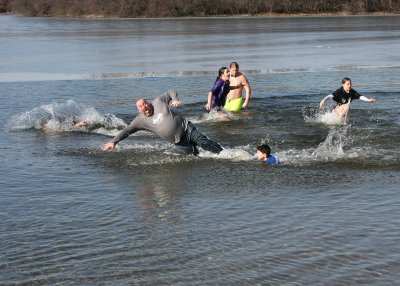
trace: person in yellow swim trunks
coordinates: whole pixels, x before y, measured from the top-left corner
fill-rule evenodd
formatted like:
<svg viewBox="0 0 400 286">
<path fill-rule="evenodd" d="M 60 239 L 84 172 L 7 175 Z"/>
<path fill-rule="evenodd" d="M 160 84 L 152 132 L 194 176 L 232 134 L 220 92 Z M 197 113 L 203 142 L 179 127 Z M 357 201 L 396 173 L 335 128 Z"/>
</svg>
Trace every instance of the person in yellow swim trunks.
<svg viewBox="0 0 400 286">
<path fill-rule="evenodd" d="M 240 98 L 231 99 L 227 98 L 224 107 L 224 109 L 228 111 L 233 112 L 240 111 L 243 105 L 244 101 L 242 97 L 238 97 Z"/>
<path fill-rule="evenodd" d="M 230 77 L 229 82 L 231 87 L 232 86 L 236 88 L 231 88 L 226 98 L 226 102 L 223 108 L 228 111 L 233 112 L 239 111 L 243 108 L 248 107 L 251 95 L 251 88 L 249 83 L 245 75 L 239 71 L 239 66 L 237 62 L 232 62 L 230 65 Z M 246 93 L 245 99 L 243 101 L 242 93 L 243 95 L 243 89 L 245 89 Z"/>
</svg>

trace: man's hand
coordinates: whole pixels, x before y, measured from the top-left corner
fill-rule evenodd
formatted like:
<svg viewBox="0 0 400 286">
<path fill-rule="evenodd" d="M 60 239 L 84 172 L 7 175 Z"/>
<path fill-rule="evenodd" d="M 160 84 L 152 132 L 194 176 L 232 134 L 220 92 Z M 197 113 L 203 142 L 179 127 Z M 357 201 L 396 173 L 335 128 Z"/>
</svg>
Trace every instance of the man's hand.
<svg viewBox="0 0 400 286">
<path fill-rule="evenodd" d="M 84 126 L 88 124 L 87 121 L 83 120 L 80 120 L 74 124 L 75 126 L 79 127 Z"/>
<path fill-rule="evenodd" d="M 111 150 L 115 148 L 115 143 L 111 142 L 107 142 L 109 143 L 104 144 L 102 148 L 103 150 L 104 151 Z"/>
<path fill-rule="evenodd" d="M 176 107 L 180 105 L 181 103 L 182 102 L 178 100 L 174 100 L 171 102 L 171 106 L 174 107 Z"/>
</svg>

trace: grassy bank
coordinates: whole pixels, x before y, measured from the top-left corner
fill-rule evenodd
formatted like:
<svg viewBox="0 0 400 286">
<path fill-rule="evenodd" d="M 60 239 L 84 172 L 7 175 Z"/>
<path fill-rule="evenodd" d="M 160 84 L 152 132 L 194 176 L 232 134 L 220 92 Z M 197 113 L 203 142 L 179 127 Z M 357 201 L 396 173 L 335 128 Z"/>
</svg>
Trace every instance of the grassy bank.
<svg viewBox="0 0 400 286">
<path fill-rule="evenodd" d="M 109 17 L 120 18 L 169 17 L 194 17 L 217 16 L 246 16 L 266 15 L 270 16 L 279 15 L 336 15 L 340 14 L 349 15 L 354 15 L 378 13 L 385 13 L 396 14 L 400 12 L 400 1 L 394 0 L 376 0 L 372 1 L 364 0 L 0 0 L 0 12 L 4 13 L 8 12 L 19 13 L 29 16 L 53 16 L 76 17 Z"/>
</svg>

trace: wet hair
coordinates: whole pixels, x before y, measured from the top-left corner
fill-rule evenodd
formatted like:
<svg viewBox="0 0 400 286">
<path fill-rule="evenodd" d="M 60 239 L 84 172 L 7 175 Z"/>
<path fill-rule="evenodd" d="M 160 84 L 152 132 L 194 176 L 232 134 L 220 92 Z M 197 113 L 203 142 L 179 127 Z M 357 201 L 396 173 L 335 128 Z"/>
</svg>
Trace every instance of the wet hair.
<svg viewBox="0 0 400 286">
<path fill-rule="evenodd" d="M 257 150 L 267 155 L 268 158 L 271 154 L 271 150 L 270 146 L 266 144 L 262 144 L 262 145 L 256 147 Z"/>
<path fill-rule="evenodd" d="M 217 80 L 222 76 L 225 70 L 230 70 L 226 67 L 221 67 L 218 71 L 218 77 L 215 79 Z"/>
<path fill-rule="evenodd" d="M 219 76 L 219 77 L 223 74 L 225 70 L 230 70 L 226 67 L 221 67 L 218 72 Z"/>
<path fill-rule="evenodd" d="M 230 65 L 230 67 L 235 66 L 238 71 L 239 69 L 239 64 L 236 62 L 231 62 Z"/>
<path fill-rule="evenodd" d="M 342 84 L 344 84 L 349 81 L 351 82 L 351 79 L 348 77 L 344 77 L 342 80 Z"/>
</svg>

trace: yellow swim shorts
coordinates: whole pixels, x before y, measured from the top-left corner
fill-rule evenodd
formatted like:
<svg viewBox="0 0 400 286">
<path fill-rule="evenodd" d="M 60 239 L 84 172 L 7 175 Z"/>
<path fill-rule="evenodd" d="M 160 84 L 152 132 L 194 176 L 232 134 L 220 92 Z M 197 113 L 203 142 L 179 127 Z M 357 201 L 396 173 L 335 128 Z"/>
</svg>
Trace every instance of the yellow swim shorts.
<svg viewBox="0 0 400 286">
<path fill-rule="evenodd" d="M 224 107 L 225 110 L 232 112 L 240 111 L 244 102 L 243 98 L 241 96 L 240 98 L 232 99 L 228 99 L 227 97 Z"/>
</svg>

